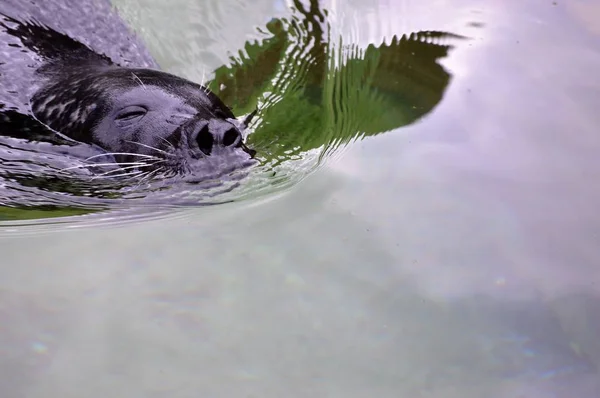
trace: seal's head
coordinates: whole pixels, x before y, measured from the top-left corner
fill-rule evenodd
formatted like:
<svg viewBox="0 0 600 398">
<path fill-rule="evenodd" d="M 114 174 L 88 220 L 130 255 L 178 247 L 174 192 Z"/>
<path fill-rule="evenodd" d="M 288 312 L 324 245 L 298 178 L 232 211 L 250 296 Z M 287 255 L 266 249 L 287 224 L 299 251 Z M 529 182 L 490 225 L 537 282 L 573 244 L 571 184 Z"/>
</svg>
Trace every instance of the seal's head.
<svg viewBox="0 0 600 398">
<path fill-rule="evenodd" d="M 254 151 L 246 147 L 243 141 L 243 133 L 247 123 L 238 121 L 228 107 L 214 94 L 204 87 L 174 75 L 149 69 L 131 69 L 111 66 L 90 68 L 81 66 L 65 72 L 46 73 L 45 83 L 32 99 L 32 110 L 37 119 L 59 132 L 75 140 L 96 145 L 112 154 L 118 163 L 129 164 L 144 162 L 144 166 L 202 178 L 213 178 L 236 169 L 246 167 L 254 163 Z"/>
</svg>

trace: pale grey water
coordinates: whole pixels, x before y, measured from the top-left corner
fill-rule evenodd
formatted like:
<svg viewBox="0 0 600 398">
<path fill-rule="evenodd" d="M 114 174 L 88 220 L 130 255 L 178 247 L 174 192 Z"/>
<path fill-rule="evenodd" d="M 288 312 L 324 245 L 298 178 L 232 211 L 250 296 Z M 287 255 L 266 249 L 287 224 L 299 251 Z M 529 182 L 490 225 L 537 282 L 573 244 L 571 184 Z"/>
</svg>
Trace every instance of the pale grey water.
<svg viewBox="0 0 600 398">
<path fill-rule="evenodd" d="M 130 222 L 117 226 L 20 228 L 0 238 L 0 396 L 5 397 L 467 397 L 599 398 L 600 394 L 600 263 L 598 249 L 600 237 L 599 141 L 600 33 L 595 23 L 600 15 L 598 2 L 578 0 L 557 4 L 541 1 L 520 5 L 504 2 L 438 1 L 430 2 L 381 0 L 372 3 L 330 0 L 333 28 L 353 43 L 381 42 L 381 37 L 423 29 L 446 30 L 475 38 L 456 48 L 444 63 L 455 76 L 440 106 L 419 123 L 353 144 L 311 176 L 284 192 L 234 204 L 169 213 L 156 220 Z M 119 0 L 124 12 L 141 30 L 159 59 L 170 70 L 196 79 L 227 60 L 227 51 L 235 51 L 274 15 L 286 15 L 285 3 L 263 0 L 250 7 L 231 0 L 210 6 L 200 1 Z M 210 23 L 201 22 L 202 15 L 212 15 Z M 470 22 L 484 23 L 482 29 L 469 26 Z"/>
</svg>

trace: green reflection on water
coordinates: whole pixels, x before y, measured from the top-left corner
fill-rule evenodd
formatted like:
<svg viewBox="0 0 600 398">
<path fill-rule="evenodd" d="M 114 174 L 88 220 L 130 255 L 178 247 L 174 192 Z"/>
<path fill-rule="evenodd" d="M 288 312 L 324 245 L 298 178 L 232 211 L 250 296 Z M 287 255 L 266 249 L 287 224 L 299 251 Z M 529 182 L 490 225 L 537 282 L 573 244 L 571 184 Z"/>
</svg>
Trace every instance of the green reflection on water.
<svg viewBox="0 0 600 398">
<path fill-rule="evenodd" d="M 0 221 L 34 220 L 37 219 L 67 217 L 78 216 L 97 212 L 100 210 L 85 209 L 81 208 L 69 207 L 62 208 L 54 206 L 39 206 L 37 207 L 23 207 L 19 208 L 7 207 L 0 207 Z"/>
<path fill-rule="evenodd" d="M 450 74 L 440 65 L 439 60 L 447 56 L 452 46 L 440 42 L 461 37 L 445 32 L 427 31 L 391 38 L 385 42 L 360 49 L 355 43 L 344 44 L 339 37 L 332 37 L 326 11 L 314 0 L 306 7 L 296 0 L 291 17 L 271 20 L 262 30 L 266 32 L 264 41 L 246 43 L 238 58 L 231 58 L 231 64 L 215 69 L 214 78 L 207 86 L 239 115 L 259 109 L 248 144 L 258 151 L 258 156 L 269 168 L 292 159 L 303 158 L 309 150 L 322 149 L 320 160 L 340 146 L 355 140 L 389 131 L 416 122 L 439 104 L 450 81 Z M 124 199 L 120 185 L 99 186 L 96 182 L 75 180 L 67 176 L 19 171 L 8 174 L 7 179 L 17 184 L 17 189 L 28 188 L 66 195 L 65 199 L 90 197 L 100 200 Z M 0 208 L 0 220 L 28 219 L 66 216 L 94 212 L 95 207 L 79 203 L 42 203 L 43 198 L 39 195 L 28 207 Z M 307 171 L 291 167 L 289 174 L 279 173 L 278 182 L 292 181 L 295 173 L 299 175 Z M 48 140 L 54 144 L 65 143 Z"/>
<path fill-rule="evenodd" d="M 381 133 L 413 123 L 431 111 L 441 100 L 450 80 L 450 74 L 437 62 L 447 55 L 452 46 L 435 44 L 443 39 L 460 37 L 451 33 L 437 32 L 420 32 L 393 38 L 387 43 L 369 46 L 363 50 L 354 45 L 346 45 L 330 37 L 326 11 L 314 0 L 308 9 L 296 0 L 292 18 L 274 19 L 266 27 L 271 36 L 259 43 L 246 43 L 244 55 L 232 60 L 232 65 L 219 67 L 208 86 L 238 113 L 249 113 L 258 107 L 261 118 L 249 140 L 263 158 L 284 160 L 299 153 L 320 147 L 347 143 L 354 139 Z"/>
</svg>

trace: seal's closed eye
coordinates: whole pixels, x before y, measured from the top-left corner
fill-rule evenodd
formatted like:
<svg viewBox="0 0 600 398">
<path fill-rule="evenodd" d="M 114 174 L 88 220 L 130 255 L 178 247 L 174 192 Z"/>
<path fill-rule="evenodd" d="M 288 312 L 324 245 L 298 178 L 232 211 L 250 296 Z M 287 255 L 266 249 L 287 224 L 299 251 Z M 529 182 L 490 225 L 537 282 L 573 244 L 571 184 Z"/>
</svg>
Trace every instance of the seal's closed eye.
<svg viewBox="0 0 600 398">
<path fill-rule="evenodd" d="M 139 119 L 145 115 L 149 111 L 144 107 L 136 105 L 132 106 L 128 106 L 118 113 L 115 119 L 118 122 L 125 123 L 134 121 Z"/>
</svg>

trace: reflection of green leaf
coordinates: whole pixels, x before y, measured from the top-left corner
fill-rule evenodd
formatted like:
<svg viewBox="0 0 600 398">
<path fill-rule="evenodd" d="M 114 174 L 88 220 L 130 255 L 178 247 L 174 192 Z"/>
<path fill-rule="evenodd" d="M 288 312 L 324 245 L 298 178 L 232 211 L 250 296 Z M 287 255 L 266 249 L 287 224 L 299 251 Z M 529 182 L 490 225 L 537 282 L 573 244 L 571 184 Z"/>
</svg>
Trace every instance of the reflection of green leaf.
<svg viewBox="0 0 600 398">
<path fill-rule="evenodd" d="M 267 27 L 272 36 L 259 43 L 247 43 L 244 56 L 233 60 L 233 66 L 218 68 L 209 87 L 238 113 L 249 113 L 260 103 L 260 118 L 249 140 L 264 159 L 283 158 L 294 153 L 330 145 L 344 143 L 360 137 L 385 132 L 414 122 L 429 112 L 439 103 L 451 77 L 437 61 L 447 55 L 450 46 L 437 44 L 443 38 L 459 38 L 452 34 L 437 32 L 420 32 L 399 38 L 395 37 L 388 44 L 370 45 L 364 50 L 342 45 L 335 45 L 328 40 L 325 12 L 319 8 L 319 1 L 313 0 L 308 11 L 297 0 L 293 18 L 273 20 Z M 338 57 L 335 66 L 332 57 Z M 343 50 L 344 60 L 339 56 Z"/>
<path fill-rule="evenodd" d="M 267 90 L 279 67 L 288 43 L 281 21 L 275 20 L 267 26 L 273 36 L 268 38 L 261 43 L 246 43 L 245 52 L 240 52 L 240 60 L 233 60 L 233 66 L 222 66 L 215 71 L 215 78 L 210 82 L 209 87 L 213 92 L 218 92 L 221 99 L 239 113 L 249 113 L 256 108 L 259 95 Z"/>
<path fill-rule="evenodd" d="M 37 206 L 18 208 L 0 206 L 0 221 L 31 220 L 45 218 L 53 218 L 79 216 L 100 211 L 98 210 L 63 207 L 63 208 L 52 206 Z"/>
<path fill-rule="evenodd" d="M 432 39 L 444 37 L 449 35 L 436 32 L 420 32 L 409 36 L 394 37 L 390 43 L 379 46 L 370 45 L 361 57 L 349 60 L 340 70 L 340 84 L 350 84 L 354 92 L 338 101 L 349 100 L 352 95 L 363 100 L 348 113 L 358 119 L 358 130 L 367 135 L 377 134 L 412 123 L 431 111 L 440 101 L 451 77 L 437 61 L 447 55 L 449 47 L 431 43 Z M 364 82 L 358 87 L 351 82 Z M 362 90 L 359 94 L 356 90 Z"/>
</svg>

